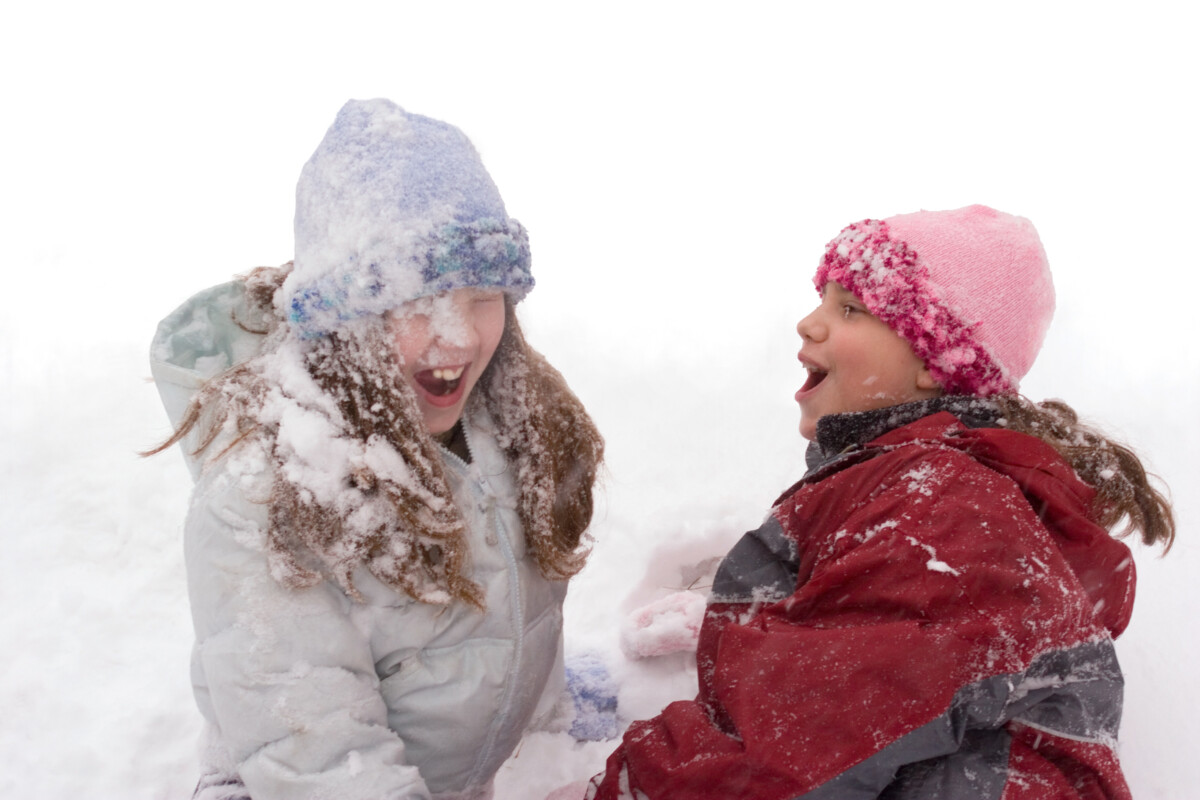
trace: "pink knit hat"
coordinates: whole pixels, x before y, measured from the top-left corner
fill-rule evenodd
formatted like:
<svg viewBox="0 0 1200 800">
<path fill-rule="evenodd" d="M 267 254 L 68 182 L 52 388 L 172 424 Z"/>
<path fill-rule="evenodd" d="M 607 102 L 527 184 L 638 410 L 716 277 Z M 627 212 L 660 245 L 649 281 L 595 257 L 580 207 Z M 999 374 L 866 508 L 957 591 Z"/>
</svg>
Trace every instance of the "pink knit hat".
<svg viewBox="0 0 1200 800">
<path fill-rule="evenodd" d="M 953 211 L 925 211 L 851 224 L 829 243 L 813 280 L 819 291 L 827 282 L 836 281 L 859 298 L 871 312 L 907 340 L 947 393 L 983 396 L 1017 392 L 1020 380 L 1028 372 L 1039 350 L 1054 311 L 1055 299 L 1048 261 L 1032 222 L 978 204 Z"/>
</svg>

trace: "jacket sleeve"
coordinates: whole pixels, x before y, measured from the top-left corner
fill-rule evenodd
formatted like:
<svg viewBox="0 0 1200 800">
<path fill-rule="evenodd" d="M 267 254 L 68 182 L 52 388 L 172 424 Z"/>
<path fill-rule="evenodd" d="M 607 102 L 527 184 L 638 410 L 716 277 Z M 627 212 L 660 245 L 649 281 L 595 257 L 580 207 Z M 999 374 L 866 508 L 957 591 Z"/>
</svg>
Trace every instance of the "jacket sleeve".
<svg viewBox="0 0 1200 800">
<path fill-rule="evenodd" d="M 267 506 L 252 499 L 265 481 L 261 470 L 255 471 L 248 453 L 239 452 L 200 476 L 186 524 L 186 550 L 190 597 L 196 636 L 192 675 L 198 702 L 227 750 L 222 756 L 234 765 L 254 800 L 297 800 L 301 798 L 336 797 L 340 800 L 394 800 L 430 797 L 418 769 L 406 763 L 404 744 L 389 727 L 367 637 L 356 629 L 348 613 L 350 600 L 328 581 L 309 589 L 289 590 L 270 576 L 264 545 Z"/>
<path fill-rule="evenodd" d="M 1091 606 L 1016 484 L 960 454 L 903 451 L 881 456 L 841 480 L 842 493 L 833 496 L 820 483 L 785 500 L 774 514 L 776 529 L 804 539 L 800 583 L 789 596 L 753 603 L 754 597 L 710 604 L 698 652 L 702 694 L 696 700 L 671 703 L 659 717 L 632 725 L 588 796 L 594 798 L 640 797 L 691 800 L 734 797 L 860 800 L 879 796 L 905 765 L 962 755 L 951 776 L 937 776 L 943 793 L 912 796 L 985 797 L 1003 783 L 1010 752 L 1002 725 L 1053 690 L 1062 675 L 1049 666 L 1023 684 L 1024 675 L 1037 655 L 1080 645 L 1080 656 L 1102 665 L 1093 676 L 1108 689 L 1116 668 L 1110 650 L 1087 650 L 1101 634 L 1091 621 Z"/>
</svg>

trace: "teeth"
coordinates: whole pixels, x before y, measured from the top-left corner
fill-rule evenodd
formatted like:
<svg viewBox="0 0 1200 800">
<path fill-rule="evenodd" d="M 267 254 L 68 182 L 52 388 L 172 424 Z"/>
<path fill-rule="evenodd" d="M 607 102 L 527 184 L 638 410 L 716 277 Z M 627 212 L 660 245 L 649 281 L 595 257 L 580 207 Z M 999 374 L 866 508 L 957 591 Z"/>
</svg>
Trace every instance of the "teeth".
<svg viewBox="0 0 1200 800">
<path fill-rule="evenodd" d="M 432 371 L 433 377 L 440 380 L 450 381 L 455 380 L 461 377 L 465 369 L 465 365 L 454 368 L 437 368 Z"/>
</svg>

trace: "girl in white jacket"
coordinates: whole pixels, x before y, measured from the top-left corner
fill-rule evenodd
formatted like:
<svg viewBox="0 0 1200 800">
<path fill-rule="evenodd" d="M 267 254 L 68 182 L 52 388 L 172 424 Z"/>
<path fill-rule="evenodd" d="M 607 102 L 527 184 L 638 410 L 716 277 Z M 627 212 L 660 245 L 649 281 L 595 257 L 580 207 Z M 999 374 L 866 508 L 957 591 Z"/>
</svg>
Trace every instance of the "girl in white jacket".
<svg viewBox="0 0 1200 800">
<path fill-rule="evenodd" d="M 603 440 L 559 373 L 525 343 L 512 308 L 532 287 L 526 231 L 510 217 L 472 145 L 458 129 L 377 100 L 347 103 L 301 174 L 297 190 L 295 261 L 198 294 L 161 323 L 152 348 L 152 369 L 176 432 L 160 449 L 182 442 L 196 483 L 185 531 L 189 590 L 196 635 L 192 672 L 195 694 L 209 733 L 197 799 L 214 800 L 488 798 L 494 774 L 536 715 L 547 713 L 561 690 L 561 608 L 568 578 L 580 569 Z"/>
</svg>

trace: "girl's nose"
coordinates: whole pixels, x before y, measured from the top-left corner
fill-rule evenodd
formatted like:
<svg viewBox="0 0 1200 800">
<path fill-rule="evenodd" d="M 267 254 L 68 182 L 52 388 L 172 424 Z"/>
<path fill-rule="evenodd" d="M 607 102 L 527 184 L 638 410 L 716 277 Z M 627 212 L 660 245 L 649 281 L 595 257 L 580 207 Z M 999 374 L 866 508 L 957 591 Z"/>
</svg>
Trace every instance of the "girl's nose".
<svg viewBox="0 0 1200 800">
<path fill-rule="evenodd" d="M 819 316 L 820 309 L 818 308 L 798 322 L 796 328 L 797 332 L 803 340 L 810 341 L 821 341 L 826 337 L 828 329 Z"/>
<path fill-rule="evenodd" d="M 464 348 L 472 346 L 475 332 L 470 322 L 470 303 L 465 298 L 463 292 L 451 292 L 435 298 L 431 324 L 431 331 L 435 339 L 444 346 Z"/>
</svg>

